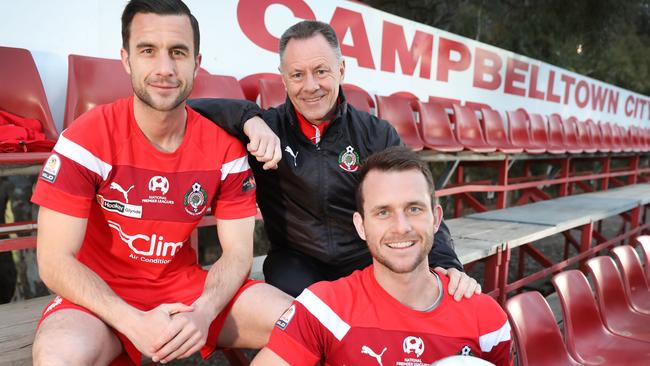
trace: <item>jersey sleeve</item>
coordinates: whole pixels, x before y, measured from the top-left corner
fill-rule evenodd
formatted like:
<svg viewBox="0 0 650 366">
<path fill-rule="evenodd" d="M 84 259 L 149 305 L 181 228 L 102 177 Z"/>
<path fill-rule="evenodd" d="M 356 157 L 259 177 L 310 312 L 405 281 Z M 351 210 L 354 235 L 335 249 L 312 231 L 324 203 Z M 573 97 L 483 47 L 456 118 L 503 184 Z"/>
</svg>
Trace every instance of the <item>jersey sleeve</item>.
<svg viewBox="0 0 650 366">
<path fill-rule="evenodd" d="M 44 164 L 31 199 L 33 203 L 72 216 L 84 218 L 88 217 L 91 205 L 95 195 L 97 185 L 101 182 L 102 175 L 107 175 L 111 166 L 102 161 L 80 145 L 68 139 L 62 135 L 53 149 L 53 153 Z"/>
<path fill-rule="evenodd" d="M 506 315 L 502 308 L 489 296 L 483 296 L 484 300 L 478 310 L 480 315 L 479 320 L 479 329 L 480 333 L 479 340 L 482 354 L 482 358 L 498 366 L 510 366 L 513 364 L 512 349 L 512 339 L 511 328 Z"/>
<path fill-rule="evenodd" d="M 242 144 L 230 136 L 228 140 L 230 144 L 225 154 L 224 162 L 221 167 L 221 184 L 213 203 L 212 208 L 212 212 L 217 219 L 236 219 L 255 216 L 256 212 L 256 204 L 255 199 L 256 185 L 254 177 L 249 165 L 248 160 L 247 153 Z"/>
<path fill-rule="evenodd" d="M 290 308 L 286 310 L 277 322 L 273 330 L 267 347 L 292 366 L 312 366 L 316 364 L 320 361 L 322 352 L 322 330 L 319 321 L 298 301 L 294 301 Z"/>
</svg>

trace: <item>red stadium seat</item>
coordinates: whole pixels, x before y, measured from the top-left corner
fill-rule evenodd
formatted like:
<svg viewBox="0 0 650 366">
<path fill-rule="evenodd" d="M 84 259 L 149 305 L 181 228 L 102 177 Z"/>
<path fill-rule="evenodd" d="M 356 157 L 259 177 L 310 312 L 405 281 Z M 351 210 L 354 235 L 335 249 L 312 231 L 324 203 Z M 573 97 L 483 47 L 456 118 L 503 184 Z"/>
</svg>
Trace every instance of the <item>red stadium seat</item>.
<svg viewBox="0 0 650 366">
<path fill-rule="evenodd" d="M 121 98 L 133 95 L 133 91 L 130 78 L 124 69 L 120 60 L 91 57 L 71 54 L 68 59 L 68 81 L 64 123 L 64 128 L 68 127 L 77 117 L 98 105 L 110 103 Z"/>
<path fill-rule="evenodd" d="M 242 89 L 247 100 L 254 102 L 258 102 L 258 98 L 260 95 L 260 79 L 268 79 L 277 81 L 282 82 L 281 75 L 277 74 L 269 73 L 257 73 L 245 77 L 239 80 Z"/>
<path fill-rule="evenodd" d="M 459 143 L 463 145 L 467 149 L 475 152 L 484 153 L 492 152 L 496 151 L 496 147 L 488 144 L 486 142 L 477 117 L 474 111 L 469 107 L 453 104 L 454 113 L 452 117 L 452 120 L 455 125 L 456 136 Z"/>
<path fill-rule="evenodd" d="M 410 149 L 418 151 L 423 149 L 423 143 L 418 133 L 413 113 L 409 100 L 398 96 L 377 96 L 377 103 L 378 117 L 387 121 L 393 125 L 403 141 Z"/>
<path fill-rule="evenodd" d="M 577 128 L 577 122 L 575 117 L 568 117 L 563 123 L 565 135 L 565 143 L 567 147 L 567 152 L 574 154 L 584 152 L 578 141 Z"/>
<path fill-rule="evenodd" d="M 245 96 L 237 79 L 231 76 L 219 75 L 214 75 L 207 73 L 199 73 L 195 79 L 190 98 L 220 98 L 241 99 L 245 99 Z"/>
<path fill-rule="evenodd" d="M 419 113 L 420 121 L 417 125 L 420 135 L 426 148 L 442 152 L 455 152 L 462 151 L 464 148 L 455 138 L 448 115 L 442 106 L 436 103 L 430 102 L 422 102 L 418 100 L 415 104 L 416 111 Z"/>
<path fill-rule="evenodd" d="M 621 148 L 615 139 L 612 125 L 608 122 L 604 123 L 601 122 L 600 126 L 605 146 L 608 146 L 611 152 L 618 152 L 622 151 Z"/>
<path fill-rule="evenodd" d="M 610 141 L 606 141 L 606 137 L 603 132 L 601 123 L 597 124 L 591 120 L 588 120 L 587 123 L 592 136 L 593 141 L 599 152 L 611 152 L 611 135 L 609 138 Z"/>
<path fill-rule="evenodd" d="M 650 315 L 650 288 L 642 267 L 640 259 L 634 249 L 631 246 L 626 245 L 613 248 L 612 251 L 622 274 L 625 290 L 632 306 L 636 311 Z"/>
<path fill-rule="evenodd" d="M 57 141 L 58 133 L 53 120 L 40 76 L 30 52 L 25 49 L 0 46 L 0 58 L 2 62 L 0 69 L 0 80 L 2 80 L 0 88 L 0 109 L 20 117 L 39 120 L 44 133 L 47 139 Z"/>
<path fill-rule="evenodd" d="M 597 147 L 595 146 L 586 121 L 576 121 L 576 128 L 578 144 L 583 150 L 583 152 L 588 153 L 593 153 L 597 151 Z"/>
<path fill-rule="evenodd" d="M 639 152 L 644 150 L 642 141 L 641 140 L 641 131 L 639 127 L 635 126 L 629 126 L 628 131 L 628 138 L 633 148 L 633 151 Z"/>
<path fill-rule="evenodd" d="M 650 343 L 621 336 L 613 333 L 606 328 L 602 321 L 594 298 L 586 278 L 579 270 L 568 270 L 554 276 L 552 282 L 558 294 L 562 308 L 566 342 L 568 351 L 578 362 L 591 364 L 610 365 L 647 365 L 650 361 Z"/>
<path fill-rule="evenodd" d="M 514 146 L 510 141 L 506 133 L 503 120 L 499 112 L 491 109 L 483 108 L 481 111 L 483 116 L 482 121 L 483 129 L 485 136 L 486 144 L 496 147 L 500 151 L 506 153 L 519 153 L 523 152 L 523 148 Z"/>
<path fill-rule="evenodd" d="M 524 149 L 527 153 L 536 154 L 544 153 L 546 149 L 545 146 L 536 145 L 531 141 L 526 112 L 520 109 L 515 111 L 507 111 L 508 124 L 509 138 L 513 145 Z"/>
<path fill-rule="evenodd" d="M 564 129 L 562 123 L 561 117 L 557 114 L 550 114 L 548 120 L 548 133 L 549 143 L 547 147 L 547 151 L 551 153 L 565 153 L 567 150 L 565 142 Z"/>
<path fill-rule="evenodd" d="M 282 81 L 270 79 L 259 79 L 260 91 L 260 106 L 264 109 L 275 107 L 285 103 L 286 99 L 286 91 Z"/>
<path fill-rule="evenodd" d="M 621 148 L 623 152 L 629 152 L 633 150 L 633 146 L 631 144 L 629 140 L 629 137 L 625 128 L 617 124 L 614 125 L 615 137 L 616 135 L 618 136 L 618 140 Z"/>
<path fill-rule="evenodd" d="M 646 235 L 642 236 L 640 236 L 636 238 L 636 239 L 641 246 L 642 247 L 642 251 L 644 255 L 645 263 L 644 269 L 645 269 L 646 280 L 650 285 L 650 236 Z"/>
<path fill-rule="evenodd" d="M 375 103 L 372 97 L 363 89 L 357 86 L 350 84 L 343 84 L 342 88 L 348 103 L 352 105 L 357 109 L 364 112 L 371 113 L 375 107 Z"/>
<path fill-rule="evenodd" d="M 536 291 L 530 291 L 515 296 L 509 299 L 506 304 L 506 309 L 515 338 L 519 366 L 544 366 L 548 365 L 561 366 L 575 366 L 582 365 L 571 357 L 565 345 L 550 307 L 542 295 Z"/>
<path fill-rule="evenodd" d="M 619 272 L 611 257 L 604 256 L 598 256 L 587 261 L 587 267 L 588 271 L 592 277 L 596 291 L 596 295 L 602 319 L 607 328 L 616 334 L 627 337 L 650 342 L 650 316 L 636 312 L 632 307 L 626 294 L 620 276 Z"/>
<path fill-rule="evenodd" d="M 545 148 L 547 152 L 557 154 L 565 153 L 565 149 L 549 149 L 549 140 L 547 124 L 542 115 L 535 113 L 529 113 L 530 132 L 530 136 L 532 144 L 536 146 L 541 146 Z"/>
</svg>

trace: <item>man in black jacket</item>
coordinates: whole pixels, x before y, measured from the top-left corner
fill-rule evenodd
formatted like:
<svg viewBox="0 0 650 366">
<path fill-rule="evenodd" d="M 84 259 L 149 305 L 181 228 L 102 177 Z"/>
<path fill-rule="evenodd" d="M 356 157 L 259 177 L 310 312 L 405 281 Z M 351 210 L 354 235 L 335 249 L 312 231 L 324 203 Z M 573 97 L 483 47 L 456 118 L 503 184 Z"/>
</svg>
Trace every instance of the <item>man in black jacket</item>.
<svg viewBox="0 0 650 366">
<path fill-rule="evenodd" d="M 280 69 L 288 97 L 286 103 L 276 108 L 261 110 L 253 103 L 245 101 L 205 99 L 190 102 L 190 106 L 248 144 L 249 160 L 257 182 L 258 204 L 263 216 L 271 247 L 264 265 L 265 281 L 296 297 L 305 287 L 322 280 L 334 280 L 371 265 L 372 259 L 365 244 L 356 233 L 351 219 L 355 209 L 355 192 L 358 182 L 357 171 L 367 156 L 386 148 L 402 144 L 398 134 L 391 125 L 348 104 L 340 87 L 344 76 L 345 66 L 336 35 L 329 25 L 316 21 L 302 21 L 288 29 L 280 40 Z M 458 299 L 480 292 L 480 285 L 461 271 L 462 267 L 455 254 L 449 230 L 443 223 L 435 237 L 433 248 L 429 255 L 431 265 L 447 268 L 450 279 L 449 291 Z"/>
</svg>

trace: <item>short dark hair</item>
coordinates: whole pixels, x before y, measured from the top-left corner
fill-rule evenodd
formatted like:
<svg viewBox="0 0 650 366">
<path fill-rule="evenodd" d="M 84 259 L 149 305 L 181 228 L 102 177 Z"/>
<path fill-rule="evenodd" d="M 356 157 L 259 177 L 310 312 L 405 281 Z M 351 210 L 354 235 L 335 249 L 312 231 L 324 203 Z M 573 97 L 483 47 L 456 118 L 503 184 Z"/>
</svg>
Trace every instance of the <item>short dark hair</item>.
<svg viewBox="0 0 650 366">
<path fill-rule="evenodd" d="M 421 172 L 425 178 L 431 198 L 432 207 L 436 205 L 435 188 L 433 178 L 427 163 L 422 160 L 418 154 L 403 146 L 394 146 L 373 154 L 368 158 L 359 171 L 359 182 L 356 193 L 356 201 L 357 211 L 364 217 L 363 206 L 364 201 L 362 185 L 369 172 L 373 171 L 390 172 L 399 172 L 411 170 L 417 170 Z"/>
<path fill-rule="evenodd" d="M 333 29 L 329 24 L 319 21 L 309 20 L 305 20 L 295 24 L 286 30 L 282 35 L 279 42 L 279 49 L 280 59 L 282 60 L 288 42 L 292 39 L 307 39 L 319 34 L 323 35 L 323 36 L 332 48 L 338 60 L 341 60 L 341 51 L 337 35 Z"/>
<path fill-rule="evenodd" d="M 133 19 L 137 13 L 164 15 L 188 15 L 193 32 L 194 52 L 195 56 L 199 54 L 200 40 L 199 24 L 197 20 L 191 13 L 189 8 L 180 0 L 131 0 L 126 6 L 123 12 L 121 20 L 122 22 L 122 45 L 125 50 L 129 51 L 130 27 Z"/>
</svg>

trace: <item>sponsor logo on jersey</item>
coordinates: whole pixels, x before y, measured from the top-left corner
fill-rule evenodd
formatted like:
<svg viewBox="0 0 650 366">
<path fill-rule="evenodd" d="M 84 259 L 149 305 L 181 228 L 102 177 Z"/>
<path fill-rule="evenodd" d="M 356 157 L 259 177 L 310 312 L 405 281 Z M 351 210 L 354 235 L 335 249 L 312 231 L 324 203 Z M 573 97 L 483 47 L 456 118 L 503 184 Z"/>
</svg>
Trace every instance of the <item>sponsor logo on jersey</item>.
<svg viewBox="0 0 650 366">
<path fill-rule="evenodd" d="M 169 190 L 170 186 L 169 180 L 166 177 L 157 175 L 151 178 L 148 183 L 148 191 L 155 193 L 152 195 L 150 195 L 146 198 L 142 199 L 142 203 L 164 204 L 171 205 L 175 204 L 174 200 L 170 200 L 165 196 Z"/>
<path fill-rule="evenodd" d="M 384 353 L 387 349 L 387 347 L 384 347 L 382 351 L 378 354 L 375 352 L 369 347 L 365 345 L 363 345 L 361 349 L 361 353 L 364 354 L 368 355 L 371 357 L 375 358 L 379 366 L 383 366 L 382 359 L 382 357 Z"/>
<path fill-rule="evenodd" d="M 129 203 L 123 203 L 119 201 L 115 200 L 106 200 L 103 196 L 98 194 L 96 197 L 98 204 L 104 209 L 108 211 L 120 214 L 127 217 L 136 218 L 142 218 L 142 206 L 127 204 Z"/>
<path fill-rule="evenodd" d="M 360 158 L 357 152 L 355 152 L 353 146 L 347 146 L 345 150 L 340 153 L 338 159 L 339 167 L 345 171 L 352 172 L 356 172 L 359 168 Z"/>
<path fill-rule="evenodd" d="M 413 353 L 419 358 L 423 354 L 424 350 L 424 344 L 423 340 L 419 337 L 413 336 L 409 336 L 404 339 L 403 344 L 403 351 L 407 354 Z"/>
<path fill-rule="evenodd" d="M 283 330 L 286 328 L 294 316 L 295 314 L 295 305 L 291 305 L 282 315 L 277 321 L 275 326 Z"/>
<path fill-rule="evenodd" d="M 48 159 L 44 165 L 41 174 L 41 178 L 46 181 L 52 183 L 56 180 L 56 178 L 61 166 L 61 162 L 60 157 L 56 154 L 52 154 Z"/>
<path fill-rule="evenodd" d="M 250 191 L 256 188 L 256 183 L 255 179 L 252 174 L 251 174 L 244 180 L 242 186 L 242 190 L 241 188 L 242 193 Z"/>
<path fill-rule="evenodd" d="M 112 220 L 108 220 L 108 226 L 116 231 L 119 237 L 129 248 L 133 252 L 129 257 L 143 262 L 159 264 L 167 264 L 171 262 L 171 257 L 178 253 L 183 246 L 185 242 L 169 242 L 165 241 L 163 235 L 157 234 L 148 235 L 144 234 L 129 234 L 125 233 L 120 224 Z"/>
<path fill-rule="evenodd" d="M 117 190 L 118 191 L 122 193 L 124 197 L 126 203 L 129 203 L 128 194 L 130 191 L 130 190 L 134 188 L 134 185 L 132 185 L 127 189 L 125 190 L 121 185 L 116 182 L 111 182 L 109 189 Z"/>
<path fill-rule="evenodd" d="M 192 186 L 186 193 L 184 196 L 184 201 L 185 211 L 189 214 L 195 216 L 202 215 L 205 211 L 207 207 L 207 193 L 197 181 Z"/>
</svg>

